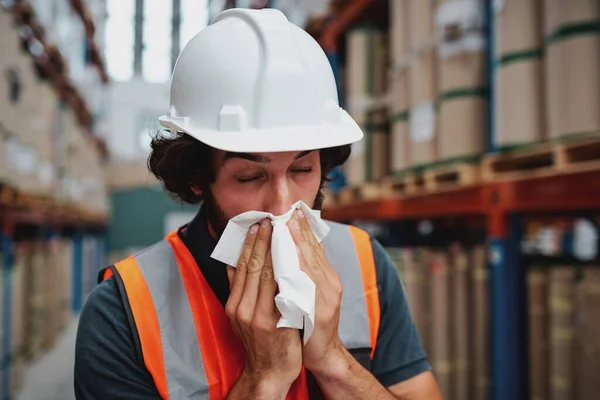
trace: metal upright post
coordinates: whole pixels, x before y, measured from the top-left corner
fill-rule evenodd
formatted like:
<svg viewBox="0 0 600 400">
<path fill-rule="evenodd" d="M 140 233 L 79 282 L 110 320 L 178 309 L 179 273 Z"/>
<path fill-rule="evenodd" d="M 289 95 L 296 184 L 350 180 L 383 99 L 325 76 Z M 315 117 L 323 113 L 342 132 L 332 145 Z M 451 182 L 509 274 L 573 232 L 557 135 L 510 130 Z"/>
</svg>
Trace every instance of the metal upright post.
<svg viewBox="0 0 600 400">
<path fill-rule="evenodd" d="M 526 400 L 525 356 L 526 352 L 525 341 L 526 336 L 525 291 L 525 273 L 521 261 L 521 242 L 523 226 L 521 214 L 509 214 L 506 235 L 500 236 L 493 233 L 490 241 L 492 310 L 492 333 L 491 337 L 492 357 L 492 391 L 494 400 Z"/>
<path fill-rule="evenodd" d="M 12 331 L 11 322 L 12 318 L 11 314 L 12 308 L 11 302 L 12 298 L 12 281 L 11 277 L 14 259 L 12 234 L 13 230 L 9 222 L 5 221 L 0 237 L 4 260 L 2 274 L 2 328 L 3 332 L 2 339 L 2 359 L 2 375 L 1 379 L 2 383 L 2 399 L 9 399 L 11 382 L 10 372 L 11 358 L 11 335 Z"/>
<path fill-rule="evenodd" d="M 72 287 L 72 311 L 75 313 L 80 313 L 82 306 L 82 286 L 83 250 L 83 232 L 79 229 L 77 229 L 74 234 L 73 239 L 73 271 L 72 278 L 73 276 Z"/>
</svg>

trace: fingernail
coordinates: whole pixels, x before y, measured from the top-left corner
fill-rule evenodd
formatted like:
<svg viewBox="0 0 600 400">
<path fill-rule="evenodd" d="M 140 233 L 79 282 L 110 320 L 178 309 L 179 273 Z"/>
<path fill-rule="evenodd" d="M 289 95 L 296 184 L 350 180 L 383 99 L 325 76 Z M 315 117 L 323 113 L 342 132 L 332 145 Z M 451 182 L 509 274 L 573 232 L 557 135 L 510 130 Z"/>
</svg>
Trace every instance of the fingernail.
<svg viewBox="0 0 600 400">
<path fill-rule="evenodd" d="M 261 226 L 264 228 L 267 227 L 270 221 L 269 220 L 265 218 L 265 220 L 264 218 L 261 222 Z"/>
<path fill-rule="evenodd" d="M 298 224 L 295 220 L 291 219 L 289 222 L 289 227 L 295 230 L 299 230 L 300 228 Z"/>
<path fill-rule="evenodd" d="M 298 218 L 304 218 L 305 216 L 302 210 L 301 209 L 297 209 L 297 214 Z"/>
<path fill-rule="evenodd" d="M 256 224 L 253 224 L 250 229 L 250 233 L 252 234 L 256 234 L 259 228 L 260 227 Z"/>
</svg>

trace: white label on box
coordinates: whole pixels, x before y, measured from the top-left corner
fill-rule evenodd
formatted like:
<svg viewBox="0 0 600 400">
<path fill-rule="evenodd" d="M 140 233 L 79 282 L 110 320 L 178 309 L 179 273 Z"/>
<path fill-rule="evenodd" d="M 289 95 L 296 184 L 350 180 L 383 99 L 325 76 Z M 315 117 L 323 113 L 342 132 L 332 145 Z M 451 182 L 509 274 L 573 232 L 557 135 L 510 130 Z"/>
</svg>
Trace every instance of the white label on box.
<svg viewBox="0 0 600 400">
<path fill-rule="evenodd" d="M 19 143 L 13 136 L 6 141 L 5 146 L 5 152 L 4 157 L 6 161 L 6 166 L 10 169 L 14 171 L 18 171 L 18 166 L 17 159 L 18 159 Z"/>
<path fill-rule="evenodd" d="M 441 58 L 449 58 L 464 53 L 479 52 L 484 50 L 485 46 L 484 23 L 483 1 L 477 0 L 456 0 L 442 4 L 436 12 L 436 23 L 438 32 L 441 37 L 441 41 L 438 48 L 438 53 Z"/>
<path fill-rule="evenodd" d="M 597 255 L 598 239 L 598 233 L 593 223 L 584 219 L 577 220 L 574 225 L 574 240 L 573 251 L 575 257 L 582 261 L 591 261 L 595 259 Z"/>
<path fill-rule="evenodd" d="M 505 6 L 505 0 L 493 0 L 493 9 L 496 14 L 501 13 Z"/>
<path fill-rule="evenodd" d="M 560 254 L 561 248 L 561 232 L 557 229 L 551 226 L 544 226 L 537 232 L 536 241 L 536 248 L 538 253 L 544 256 L 555 256 Z"/>
<path fill-rule="evenodd" d="M 427 142 L 433 139 L 435 131 L 435 108 L 433 103 L 424 103 L 415 107 L 411 110 L 410 121 L 410 135 L 411 141 L 416 143 L 421 142 Z"/>
<path fill-rule="evenodd" d="M 54 169 L 52 163 L 46 160 L 45 160 L 40 163 L 38 170 L 38 179 L 41 185 L 46 187 L 50 186 L 54 178 Z"/>
<path fill-rule="evenodd" d="M 38 153 L 36 148 L 32 145 L 22 145 L 21 157 L 20 159 L 22 171 L 25 175 L 35 175 L 37 171 L 38 165 Z"/>
</svg>

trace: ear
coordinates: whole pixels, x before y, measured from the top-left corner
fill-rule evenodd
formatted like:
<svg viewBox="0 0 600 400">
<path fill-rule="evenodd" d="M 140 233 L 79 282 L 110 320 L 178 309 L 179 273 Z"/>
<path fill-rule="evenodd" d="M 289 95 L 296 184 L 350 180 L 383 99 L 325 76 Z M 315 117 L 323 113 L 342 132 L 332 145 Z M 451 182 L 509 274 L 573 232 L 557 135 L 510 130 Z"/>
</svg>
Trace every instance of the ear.
<svg viewBox="0 0 600 400">
<path fill-rule="evenodd" d="M 190 188 L 194 194 L 199 195 L 203 194 L 202 193 L 202 191 L 198 186 L 194 185 L 190 187 Z"/>
</svg>

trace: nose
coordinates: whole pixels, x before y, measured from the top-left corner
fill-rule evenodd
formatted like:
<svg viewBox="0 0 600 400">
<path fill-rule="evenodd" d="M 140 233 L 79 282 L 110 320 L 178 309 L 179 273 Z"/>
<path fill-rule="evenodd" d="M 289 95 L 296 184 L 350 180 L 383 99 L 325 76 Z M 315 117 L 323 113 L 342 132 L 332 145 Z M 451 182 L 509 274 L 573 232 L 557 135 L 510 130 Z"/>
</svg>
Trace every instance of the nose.
<svg viewBox="0 0 600 400">
<path fill-rule="evenodd" d="M 266 211 L 275 215 L 280 215 L 286 213 L 291 207 L 294 202 L 290 185 L 292 184 L 285 178 L 278 178 L 273 180 L 270 186 L 268 194 L 265 199 L 265 211 Z"/>
</svg>

